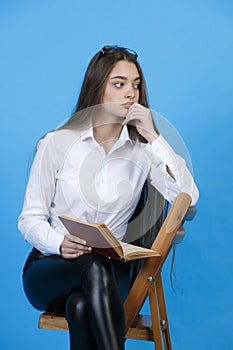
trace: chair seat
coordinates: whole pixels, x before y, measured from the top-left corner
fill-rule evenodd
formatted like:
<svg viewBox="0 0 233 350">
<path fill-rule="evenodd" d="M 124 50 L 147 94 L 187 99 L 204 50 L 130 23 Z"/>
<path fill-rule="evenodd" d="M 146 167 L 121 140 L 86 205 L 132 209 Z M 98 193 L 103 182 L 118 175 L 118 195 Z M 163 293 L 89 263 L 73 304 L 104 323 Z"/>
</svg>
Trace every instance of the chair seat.
<svg viewBox="0 0 233 350">
<path fill-rule="evenodd" d="M 68 324 L 66 319 L 64 315 L 61 315 L 53 313 L 48 312 L 44 312 L 44 313 L 40 315 L 38 328 L 43 329 L 51 330 L 64 331 L 68 331 Z"/>
<path fill-rule="evenodd" d="M 145 340 L 152 341 L 154 340 L 153 335 L 152 327 L 151 316 L 138 314 L 135 319 L 128 331 L 125 338 L 130 338 L 138 340 Z M 68 324 L 65 316 L 47 312 L 41 314 L 39 321 L 39 325 L 38 327 L 42 329 L 62 331 L 68 331 Z M 166 328 L 166 325 L 161 325 L 161 329 Z"/>
</svg>

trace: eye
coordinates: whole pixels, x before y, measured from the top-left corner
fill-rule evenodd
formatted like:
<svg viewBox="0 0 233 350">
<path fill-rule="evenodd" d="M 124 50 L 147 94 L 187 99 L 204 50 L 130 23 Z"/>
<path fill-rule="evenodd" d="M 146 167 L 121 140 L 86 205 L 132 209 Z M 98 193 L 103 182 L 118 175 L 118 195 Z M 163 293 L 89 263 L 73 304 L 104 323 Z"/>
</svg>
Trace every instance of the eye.
<svg viewBox="0 0 233 350">
<path fill-rule="evenodd" d="M 116 88 L 120 88 L 125 85 L 124 84 L 123 82 L 122 82 L 117 82 L 113 84 Z"/>
<path fill-rule="evenodd" d="M 135 79 L 133 86 L 133 88 L 138 90 L 139 89 L 141 84 L 141 80 L 139 79 Z"/>
</svg>

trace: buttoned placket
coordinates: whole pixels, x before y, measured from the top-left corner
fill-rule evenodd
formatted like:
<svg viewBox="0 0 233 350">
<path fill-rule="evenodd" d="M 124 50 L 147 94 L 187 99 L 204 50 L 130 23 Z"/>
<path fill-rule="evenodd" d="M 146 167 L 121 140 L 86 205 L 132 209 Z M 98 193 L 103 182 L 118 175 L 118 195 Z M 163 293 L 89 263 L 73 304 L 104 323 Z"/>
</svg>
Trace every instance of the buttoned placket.
<svg viewBox="0 0 233 350">
<path fill-rule="evenodd" d="M 99 170 L 96 176 L 95 180 L 96 188 L 100 188 L 100 192 L 105 196 L 109 194 L 102 191 L 106 191 L 107 187 L 103 184 L 108 180 L 108 172 L 109 164 L 111 159 L 114 159 L 114 155 L 118 152 L 116 151 L 125 145 L 126 140 L 122 139 L 118 139 L 114 145 L 112 147 L 108 153 L 106 153 L 103 147 L 93 139 L 95 145 L 101 156 L 101 163 L 99 167 Z M 104 219 L 106 214 L 102 214 L 102 199 L 101 197 L 97 207 L 95 218 L 96 222 L 102 222 Z"/>
</svg>

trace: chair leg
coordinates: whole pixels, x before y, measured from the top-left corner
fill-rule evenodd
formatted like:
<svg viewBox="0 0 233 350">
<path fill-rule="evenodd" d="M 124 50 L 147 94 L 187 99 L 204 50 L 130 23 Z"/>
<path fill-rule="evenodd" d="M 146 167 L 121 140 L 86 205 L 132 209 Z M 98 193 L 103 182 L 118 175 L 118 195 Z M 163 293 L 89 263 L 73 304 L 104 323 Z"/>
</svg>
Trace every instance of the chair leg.
<svg viewBox="0 0 233 350">
<path fill-rule="evenodd" d="M 160 324 L 162 331 L 163 339 L 165 350 L 172 350 L 172 346 L 170 336 L 166 307 L 165 299 L 164 294 L 162 281 L 161 272 L 157 274 L 156 279 L 156 289 L 158 302 L 159 306 L 160 320 Z"/>
<path fill-rule="evenodd" d="M 152 328 L 154 341 L 155 349 L 158 350 L 162 350 L 162 338 L 160 328 L 159 309 L 159 307 L 156 293 L 154 281 L 153 281 L 150 286 L 148 290 L 148 294 L 150 307 L 151 316 L 152 324 Z"/>
</svg>

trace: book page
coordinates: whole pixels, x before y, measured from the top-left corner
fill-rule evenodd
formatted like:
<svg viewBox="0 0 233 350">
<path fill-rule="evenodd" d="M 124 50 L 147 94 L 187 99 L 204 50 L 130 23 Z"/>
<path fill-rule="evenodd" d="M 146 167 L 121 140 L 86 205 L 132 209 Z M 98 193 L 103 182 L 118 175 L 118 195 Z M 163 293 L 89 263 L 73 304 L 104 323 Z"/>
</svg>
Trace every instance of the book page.
<svg viewBox="0 0 233 350">
<path fill-rule="evenodd" d="M 137 246 L 123 242 L 121 242 L 121 244 L 124 254 L 125 259 L 128 260 L 139 258 L 154 256 L 155 256 L 159 257 L 160 255 L 158 252 L 150 249 Z"/>
</svg>

